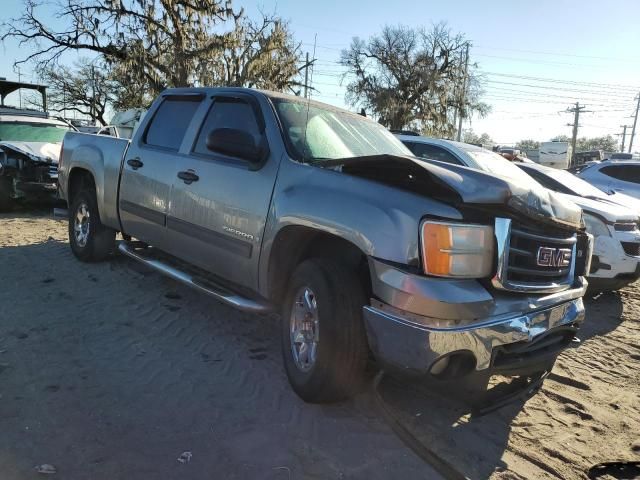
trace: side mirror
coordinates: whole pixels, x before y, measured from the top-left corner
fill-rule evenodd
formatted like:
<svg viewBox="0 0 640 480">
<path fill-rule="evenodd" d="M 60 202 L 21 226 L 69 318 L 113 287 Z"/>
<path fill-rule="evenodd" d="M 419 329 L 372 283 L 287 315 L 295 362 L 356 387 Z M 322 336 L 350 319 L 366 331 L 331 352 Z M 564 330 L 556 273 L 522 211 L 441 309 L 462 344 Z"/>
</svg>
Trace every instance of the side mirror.
<svg viewBox="0 0 640 480">
<path fill-rule="evenodd" d="M 252 163 L 257 163 L 261 161 L 263 157 L 263 149 L 257 145 L 253 136 L 249 133 L 242 130 L 227 128 L 221 128 L 211 131 L 208 135 L 206 141 L 206 146 L 211 151 L 227 155 L 244 159 Z"/>
</svg>

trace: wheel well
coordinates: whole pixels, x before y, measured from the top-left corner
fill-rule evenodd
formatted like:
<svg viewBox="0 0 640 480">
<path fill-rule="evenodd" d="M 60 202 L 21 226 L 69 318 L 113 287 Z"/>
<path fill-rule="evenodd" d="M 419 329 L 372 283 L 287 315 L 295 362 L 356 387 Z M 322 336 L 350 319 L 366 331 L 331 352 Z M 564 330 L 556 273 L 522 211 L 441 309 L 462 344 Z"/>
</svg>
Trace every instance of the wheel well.
<svg viewBox="0 0 640 480">
<path fill-rule="evenodd" d="M 68 183 L 68 202 L 70 205 L 74 197 L 82 188 L 87 187 L 91 187 L 95 189 L 95 182 L 92 174 L 87 170 L 80 168 L 73 168 L 70 173 Z"/>
<path fill-rule="evenodd" d="M 361 249 L 349 241 L 335 235 L 302 226 L 292 226 L 285 228 L 278 233 L 274 241 L 269 261 L 268 274 L 269 296 L 277 305 L 282 300 L 287 286 L 287 282 L 296 266 L 306 259 L 320 257 L 338 260 L 343 264 L 352 267 L 357 273 L 362 283 L 365 293 L 369 298 L 371 294 L 371 280 L 367 257 Z"/>
</svg>

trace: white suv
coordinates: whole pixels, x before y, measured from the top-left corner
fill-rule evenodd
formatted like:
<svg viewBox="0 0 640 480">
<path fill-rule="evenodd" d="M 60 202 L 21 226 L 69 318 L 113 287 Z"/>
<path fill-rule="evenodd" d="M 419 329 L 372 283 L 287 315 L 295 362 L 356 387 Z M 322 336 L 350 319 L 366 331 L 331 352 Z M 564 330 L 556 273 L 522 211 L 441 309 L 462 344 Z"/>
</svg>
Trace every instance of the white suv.
<svg viewBox="0 0 640 480">
<path fill-rule="evenodd" d="M 588 278 L 591 291 L 616 290 L 640 278 L 640 232 L 638 224 L 640 209 L 639 202 L 624 195 L 608 195 L 577 177 L 567 171 L 541 166 L 531 162 L 513 163 L 496 153 L 477 146 L 452 141 L 412 135 L 398 135 L 398 137 L 417 157 L 462 165 L 482 170 L 493 174 L 514 177 L 525 175 L 532 177 L 545 187 L 561 193 L 583 209 L 587 232 L 595 236 L 591 270 Z"/>
</svg>

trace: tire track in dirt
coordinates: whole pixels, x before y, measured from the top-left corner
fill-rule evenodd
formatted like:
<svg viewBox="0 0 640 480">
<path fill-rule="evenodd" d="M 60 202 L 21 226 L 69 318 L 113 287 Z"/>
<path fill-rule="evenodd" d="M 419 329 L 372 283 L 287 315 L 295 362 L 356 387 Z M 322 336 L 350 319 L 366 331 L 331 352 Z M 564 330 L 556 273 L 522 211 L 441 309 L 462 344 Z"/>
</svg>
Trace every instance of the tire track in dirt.
<svg viewBox="0 0 640 480">
<path fill-rule="evenodd" d="M 281 366 L 277 317 L 244 315 L 119 257 L 105 264 L 82 264 L 73 258 L 66 244 L 66 223 L 52 218 L 0 217 L 0 241 L 0 270 L 16 278 L 16 284 L 0 291 L 0 351 L 0 361 L 11 365 L 0 374 L 0 453 L 0 469 L 7 480 L 31 477 L 34 464 L 54 463 L 63 478 L 212 478 L 317 478 L 438 478 L 433 471 L 410 452 L 378 417 L 367 395 L 337 406 L 304 405 L 291 391 Z M 183 465 L 175 460 L 184 450 L 193 452 L 192 461 Z M 22 340 L 8 334 L 20 328 L 29 334 Z M 33 333 L 29 329 L 45 325 L 47 330 Z"/>
</svg>

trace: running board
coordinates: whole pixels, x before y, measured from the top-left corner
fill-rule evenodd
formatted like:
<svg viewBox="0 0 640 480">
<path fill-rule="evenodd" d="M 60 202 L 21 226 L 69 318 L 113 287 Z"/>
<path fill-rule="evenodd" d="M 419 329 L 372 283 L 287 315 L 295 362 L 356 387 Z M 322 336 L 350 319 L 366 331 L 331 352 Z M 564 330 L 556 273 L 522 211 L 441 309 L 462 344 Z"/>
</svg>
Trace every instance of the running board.
<svg viewBox="0 0 640 480">
<path fill-rule="evenodd" d="M 253 313 L 265 313 L 271 311 L 271 305 L 263 300 L 248 298 L 242 295 L 232 291 L 210 279 L 198 277 L 187 272 L 179 269 L 162 260 L 145 256 L 142 249 L 136 251 L 136 246 L 135 242 L 120 241 L 118 245 L 118 250 L 122 253 L 175 280 L 193 288 L 237 309 Z"/>
</svg>

